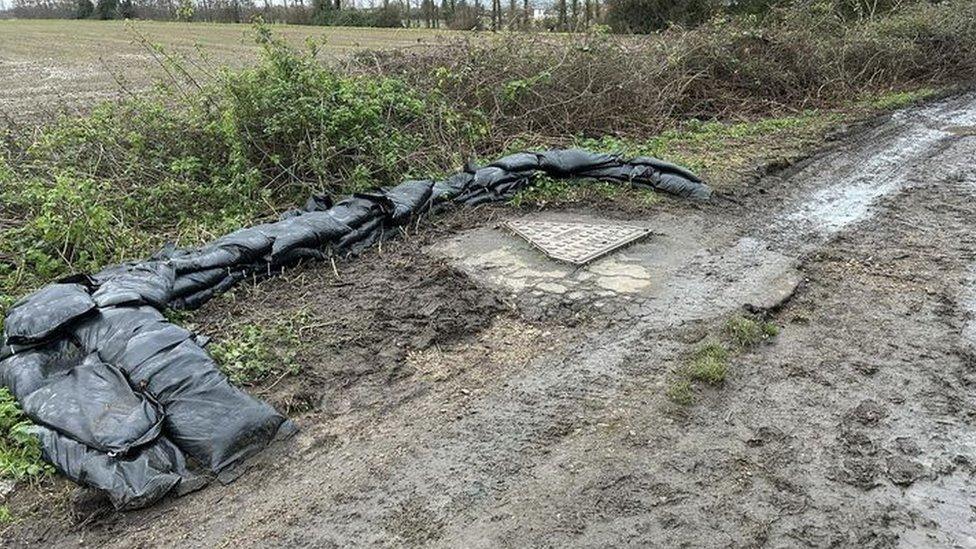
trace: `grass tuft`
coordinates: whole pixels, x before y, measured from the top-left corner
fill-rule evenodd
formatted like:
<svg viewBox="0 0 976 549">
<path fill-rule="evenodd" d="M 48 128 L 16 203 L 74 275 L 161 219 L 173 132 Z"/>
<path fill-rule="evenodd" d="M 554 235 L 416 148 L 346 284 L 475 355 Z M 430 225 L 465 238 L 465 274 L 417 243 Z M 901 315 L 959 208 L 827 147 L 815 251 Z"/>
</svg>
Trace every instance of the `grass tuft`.
<svg viewBox="0 0 976 549">
<path fill-rule="evenodd" d="M 724 383 L 729 371 L 730 361 L 734 354 L 750 348 L 779 334 L 779 327 L 772 323 L 762 321 L 741 315 L 731 317 L 726 321 L 720 334 L 722 338 L 711 338 L 696 348 L 686 362 L 672 373 L 665 393 L 668 399 L 679 405 L 688 405 L 694 402 L 694 389 L 696 382 L 712 386 L 718 386 Z"/>
<path fill-rule="evenodd" d="M 676 377 L 669 382 L 666 393 L 668 399 L 677 404 L 684 406 L 692 404 L 694 399 L 691 381 L 687 379 Z"/>
<path fill-rule="evenodd" d="M 724 382 L 728 368 L 729 350 L 720 342 L 710 342 L 697 349 L 687 367 L 687 375 L 690 380 L 703 382 L 712 385 L 718 385 Z"/>
<path fill-rule="evenodd" d="M 724 330 L 725 334 L 730 340 L 733 345 L 741 349 L 752 347 L 771 337 L 775 337 L 779 332 L 779 328 L 774 324 L 757 320 L 746 316 L 733 316 L 726 323 Z"/>
</svg>

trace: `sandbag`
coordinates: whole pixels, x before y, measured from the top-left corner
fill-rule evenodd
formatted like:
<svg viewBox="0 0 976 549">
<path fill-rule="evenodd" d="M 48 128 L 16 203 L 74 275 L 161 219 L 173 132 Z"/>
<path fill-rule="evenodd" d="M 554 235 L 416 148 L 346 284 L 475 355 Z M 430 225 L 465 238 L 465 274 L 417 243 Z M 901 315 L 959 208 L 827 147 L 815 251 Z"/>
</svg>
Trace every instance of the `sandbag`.
<svg viewBox="0 0 976 549">
<path fill-rule="evenodd" d="M 120 458 L 100 452 L 55 431 L 41 426 L 33 426 L 32 431 L 40 440 L 43 458 L 54 466 L 62 474 L 83 484 L 103 491 L 116 509 L 125 510 L 140 508 L 155 502 L 173 491 L 184 493 L 200 487 L 204 480 L 187 472 L 184 458 L 178 449 L 165 438 L 159 438 L 153 443 L 143 448 L 138 453 Z M 181 484 L 185 486 L 183 490 L 179 488 Z"/>
<path fill-rule="evenodd" d="M 153 441 L 161 432 L 163 418 L 153 402 L 144 394 L 134 392 L 121 372 L 116 368 L 101 361 L 96 354 L 91 354 L 65 371 L 49 374 L 40 385 L 26 395 L 17 395 L 23 410 L 32 420 L 55 430 L 89 447 L 113 456 L 128 454 L 130 450 Z"/>
<path fill-rule="evenodd" d="M 73 283 L 69 284 L 51 284 L 18 301 L 9 309 L 4 326 L 6 345 L 27 345 L 44 341 L 58 335 L 60 331 L 69 324 L 95 310 L 96 304 L 84 286 Z"/>
<path fill-rule="evenodd" d="M 130 304 L 135 305 L 149 304 L 155 307 L 165 307 L 171 296 L 175 280 L 175 271 L 172 266 L 160 261 L 152 261 L 139 264 L 126 264 L 106 269 L 91 277 L 98 288 L 91 296 L 99 307 L 106 307 Z"/>
<path fill-rule="evenodd" d="M 160 312 L 150 307 L 104 309 L 77 327 L 74 336 L 86 352 L 95 352 L 124 371 L 130 381 L 154 396 L 165 410 L 164 427 L 168 437 L 185 452 L 217 475 L 257 452 L 275 438 L 287 419 L 269 406 L 230 384 L 203 348 L 198 345 L 189 332 L 168 322 Z"/>
</svg>

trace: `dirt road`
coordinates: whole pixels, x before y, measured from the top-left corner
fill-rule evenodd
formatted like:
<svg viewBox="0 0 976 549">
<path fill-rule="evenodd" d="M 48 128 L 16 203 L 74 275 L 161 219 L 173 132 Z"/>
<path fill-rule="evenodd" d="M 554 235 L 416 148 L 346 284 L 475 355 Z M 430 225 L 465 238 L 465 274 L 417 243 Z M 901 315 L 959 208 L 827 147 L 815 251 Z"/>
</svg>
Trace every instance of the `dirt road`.
<svg viewBox="0 0 976 549">
<path fill-rule="evenodd" d="M 967 95 L 899 113 L 798 166 L 703 207 L 670 200 L 645 215 L 595 208 L 582 214 L 646 224 L 655 236 L 579 271 L 555 266 L 496 227 L 500 218 L 525 215 L 570 216 L 580 212 L 531 214 L 494 207 L 441 218 L 434 227 L 339 267 L 339 278 L 319 265 L 255 287 L 200 313 L 201 330 L 234 319 L 307 311 L 317 317 L 300 375 L 257 390 L 294 416 L 303 430 L 294 440 L 268 450 L 241 479 L 139 512 L 87 518 L 79 525 L 61 517 L 30 521 L 8 533 L 8 544 L 206 547 L 416 545 L 452 547 L 536 546 L 843 547 L 976 547 L 976 430 L 976 353 L 976 208 L 976 96 Z M 664 396 L 669 377 L 701 340 L 721 329 L 726 318 L 748 304 L 782 327 L 776 339 L 732 358 L 730 375 L 720 388 L 697 388 L 693 405 L 677 405 Z"/>
</svg>

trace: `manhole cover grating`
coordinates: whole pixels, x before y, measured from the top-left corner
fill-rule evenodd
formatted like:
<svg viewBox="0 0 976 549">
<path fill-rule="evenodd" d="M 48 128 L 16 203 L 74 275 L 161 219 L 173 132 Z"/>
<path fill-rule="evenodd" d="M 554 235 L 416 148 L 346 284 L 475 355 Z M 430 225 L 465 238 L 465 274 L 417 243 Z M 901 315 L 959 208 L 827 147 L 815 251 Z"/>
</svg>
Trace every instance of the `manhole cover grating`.
<svg viewBox="0 0 976 549">
<path fill-rule="evenodd" d="M 526 240 L 551 258 L 578 265 L 582 265 L 648 235 L 651 231 L 647 228 L 630 225 L 578 222 L 566 222 L 517 220 L 508 222 L 507 226 L 516 234 Z"/>
</svg>

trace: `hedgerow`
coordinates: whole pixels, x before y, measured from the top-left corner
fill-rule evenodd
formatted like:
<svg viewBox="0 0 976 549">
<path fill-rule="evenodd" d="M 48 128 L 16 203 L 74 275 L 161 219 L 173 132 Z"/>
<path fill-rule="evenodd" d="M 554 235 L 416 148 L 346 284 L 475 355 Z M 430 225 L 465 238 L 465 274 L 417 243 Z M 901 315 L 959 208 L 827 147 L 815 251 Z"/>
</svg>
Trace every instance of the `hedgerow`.
<svg viewBox="0 0 976 549">
<path fill-rule="evenodd" d="M 393 75 L 420 89 L 436 90 L 464 110 L 485 113 L 492 133 L 491 144 L 502 145 L 519 136 L 608 135 L 648 136 L 690 119 L 733 120 L 789 115 L 807 109 L 836 107 L 859 97 L 897 90 L 957 84 L 976 80 L 976 3 L 967 0 L 909 4 L 884 16 L 851 21 L 826 2 L 811 2 L 785 9 L 776 9 L 764 17 L 718 18 L 689 31 L 675 28 L 646 36 L 621 36 L 598 32 L 556 39 L 549 35 L 507 35 L 495 40 L 464 40 L 429 49 L 361 53 L 351 65 L 352 69 L 370 75 Z"/>
</svg>

